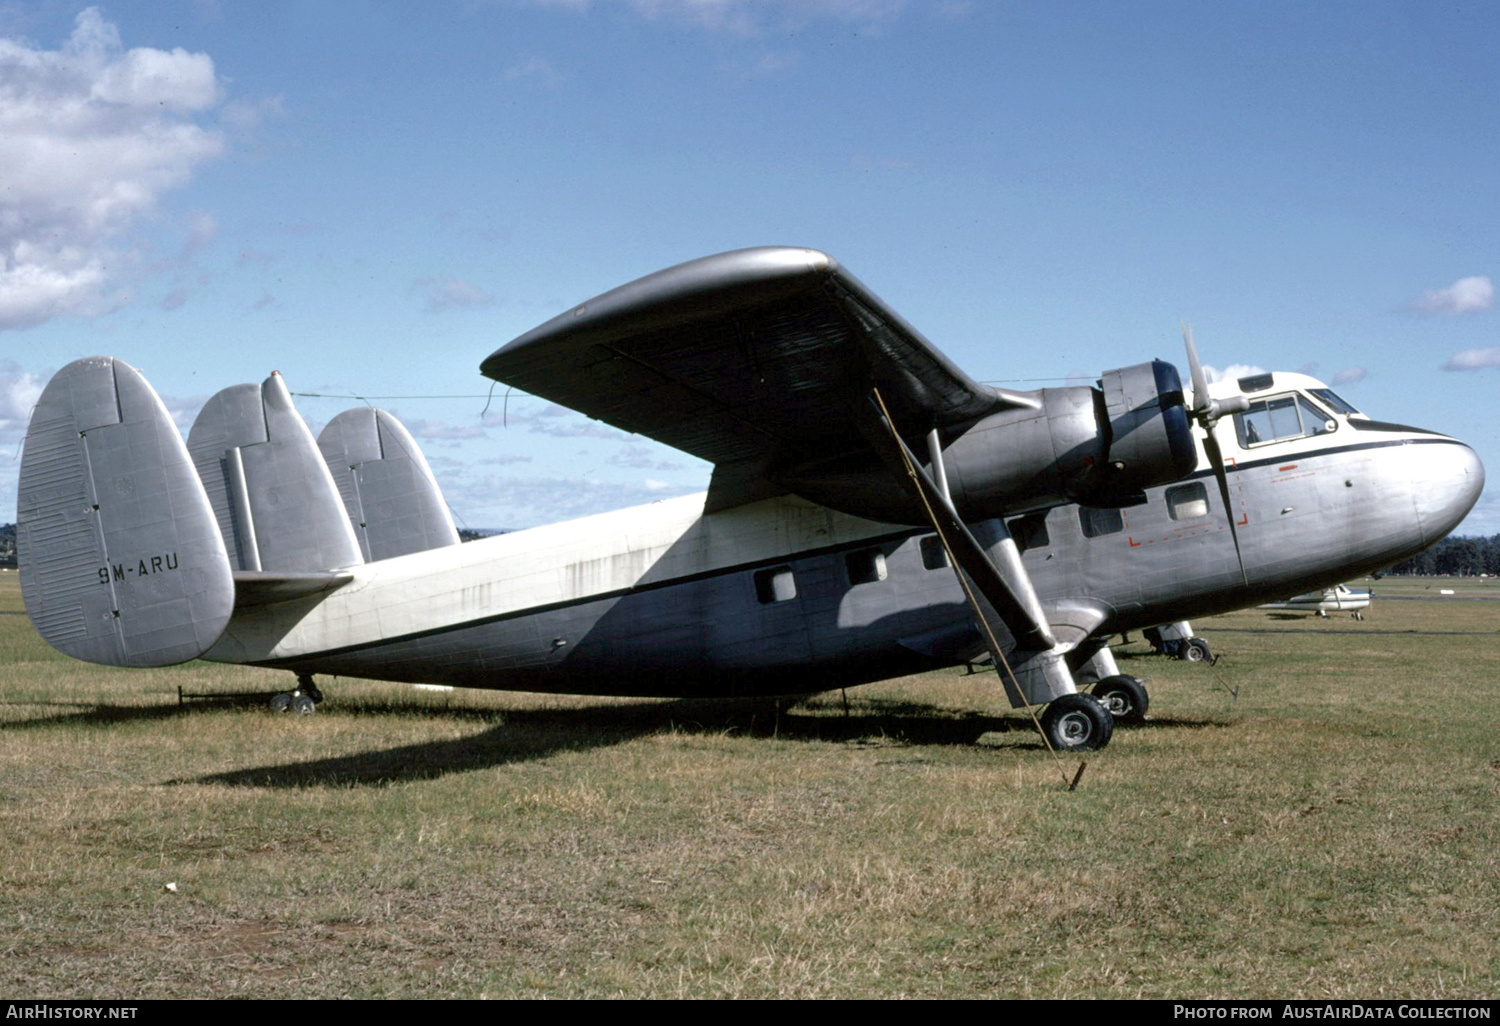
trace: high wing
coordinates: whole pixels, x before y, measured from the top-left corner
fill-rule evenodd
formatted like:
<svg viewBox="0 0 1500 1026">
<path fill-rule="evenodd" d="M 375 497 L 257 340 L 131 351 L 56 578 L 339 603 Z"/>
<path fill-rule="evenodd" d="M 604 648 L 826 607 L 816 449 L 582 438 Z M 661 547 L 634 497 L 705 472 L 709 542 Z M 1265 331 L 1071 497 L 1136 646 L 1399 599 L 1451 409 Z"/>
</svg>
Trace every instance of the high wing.
<svg viewBox="0 0 1500 1026">
<path fill-rule="evenodd" d="M 918 433 L 968 423 L 1001 409 L 1034 405 L 1033 399 L 974 382 L 833 258 L 814 249 L 762 246 L 711 256 L 660 271 L 605 293 L 515 339 L 482 362 L 484 375 L 628 431 L 649 437 L 721 466 L 794 465 L 810 459 L 871 451 L 857 421 L 872 385 L 880 387 L 902 429 Z"/>
<path fill-rule="evenodd" d="M 1061 656 L 1076 642 L 1058 642 L 1002 517 L 1067 501 L 1116 507 L 1145 501 L 1143 487 L 1183 477 L 1197 462 L 1178 372 L 1160 360 L 1104 373 L 1097 388 L 1073 387 L 1025 393 L 1004 391 L 973 381 L 829 255 L 805 248 L 765 247 L 730 252 L 680 264 L 605 293 L 517 338 L 482 362 L 483 374 L 628 431 L 645 435 L 716 464 L 704 513 L 787 492 L 865 519 L 933 527 L 965 585 L 996 660 L 1013 639 L 1033 697 L 1071 693 L 1073 686 Z"/>
</svg>

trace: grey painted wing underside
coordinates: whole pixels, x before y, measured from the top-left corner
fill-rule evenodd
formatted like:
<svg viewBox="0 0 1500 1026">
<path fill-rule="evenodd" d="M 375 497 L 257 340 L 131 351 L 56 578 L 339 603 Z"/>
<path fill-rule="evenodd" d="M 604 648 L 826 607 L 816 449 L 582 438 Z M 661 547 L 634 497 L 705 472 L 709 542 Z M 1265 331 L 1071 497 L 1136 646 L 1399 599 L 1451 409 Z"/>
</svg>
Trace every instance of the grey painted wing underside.
<svg viewBox="0 0 1500 1026">
<path fill-rule="evenodd" d="M 488 357 L 481 366 L 483 374 L 623 429 L 645 435 L 719 465 L 867 448 L 849 412 L 871 384 L 879 384 L 902 425 L 921 430 L 963 422 L 1018 402 L 1009 394 L 973 381 L 832 258 L 813 249 L 766 246 L 698 259 L 648 276 L 597 297 L 523 335 Z"/>
<path fill-rule="evenodd" d="M 169 665 L 197 657 L 216 641 L 231 616 L 235 595 L 229 562 L 210 504 L 179 433 L 163 404 L 139 373 L 121 361 L 99 356 L 78 361 L 60 370 L 44 390 L 31 419 L 21 470 L 18 500 L 18 540 L 22 589 L 27 611 L 40 634 L 63 653 L 91 662 L 136 667 Z"/>
</svg>

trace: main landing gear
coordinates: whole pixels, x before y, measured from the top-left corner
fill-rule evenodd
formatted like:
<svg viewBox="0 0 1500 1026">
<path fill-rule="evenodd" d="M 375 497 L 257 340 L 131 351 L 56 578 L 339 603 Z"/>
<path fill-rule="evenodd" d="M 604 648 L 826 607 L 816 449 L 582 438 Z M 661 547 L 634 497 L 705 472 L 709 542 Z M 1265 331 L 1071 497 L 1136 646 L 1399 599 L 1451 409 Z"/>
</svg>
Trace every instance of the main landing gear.
<svg viewBox="0 0 1500 1026">
<path fill-rule="evenodd" d="M 1042 728 L 1051 747 L 1059 751 L 1089 751 L 1098 750 L 1108 744 L 1114 728 L 1114 718 L 1100 700 L 1089 694 L 1075 693 L 1063 695 L 1048 704 L 1040 720 Z"/>
<path fill-rule="evenodd" d="M 1092 688 L 1092 694 L 1111 714 L 1116 724 L 1123 726 L 1137 726 L 1144 722 L 1149 705 L 1149 695 L 1144 681 L 1134 676 L 1119 674 L 1099 680 Z"/>
<path fill-rule="evenodd" d="M 1191 624 L 1186 620 L 1145 629 L 1143 635 L 1152 648 L 1154 654 L 1164 655 L 1191 662 L 1214 662 L 1214 658 L 1206 640 L 1193 636 Z"/>
<path fill-rule="evenodd" d="M 280 692 L 271 697 L 269 705 L 270 711 L 274 713 L 290 713 L 298 715 L 310 715 L 316 712 L 316 708 L 323 700 L 323 695 L 314 682 L 311 674 L 297 674 L 297 688 L 290 692 Z"/>
</svg>

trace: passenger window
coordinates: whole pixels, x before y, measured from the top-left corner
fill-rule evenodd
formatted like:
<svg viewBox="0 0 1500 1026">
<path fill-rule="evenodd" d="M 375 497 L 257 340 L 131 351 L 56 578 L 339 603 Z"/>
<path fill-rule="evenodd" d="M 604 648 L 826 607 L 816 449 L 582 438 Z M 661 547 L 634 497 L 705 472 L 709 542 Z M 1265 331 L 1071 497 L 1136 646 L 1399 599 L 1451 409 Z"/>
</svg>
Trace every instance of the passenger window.
<svg viewBox="0 0 1500 1026">
<path fill-rule="evenodd" d="M 920 549 L 923 566 L 928 570 L 937 570 L 946 568 L 950 565 L 948 559 L 946 551 L 940 538 L 936 535 L 929 535 L 920 539 Z"/>
<path fill-rule="evenodd" d="M 849 553 L 846 557 L 846 567 L 850 583 L 854 585 L 874 583 L 885 579 L 887 575 L 884 555 L 881 550 L 872 548 Z"/>
<path fill-rule="evenodd" d="M 1079 514 L 1082 531 L 1086 538 L 1092 538 L 1120 532 L 1123 528 L 1123 516 L 1118 508 L 1102 508 L 1080 507 Z"/>
<path fill-rule="evenodd" d="M 1031 549 L 1047 547 L 1050 543 L 1046 522 L 1046 514 L 1042 512 L 1017 517 L 1007 522 L 1007 526 L 1019 551 L 1023 553 Z"/>
<path fill-rule="evenodd" d="M 1172 520 L 1185 520 L 1200 519 L 1209 516 L 1209 507 L 1206 488 L 1202 482 L 1193 482 L 1168 488 L 1165 494 L 1166 505 Z"/>
<path fill-rule="evenodd" d="M 794 599 L 797 595 L 793 572 L 790 567 L 782 566 L 759 571 L 754 574 L 754 579 L 757 597 L 760 603 L 769 604 Z"/>
</svg>

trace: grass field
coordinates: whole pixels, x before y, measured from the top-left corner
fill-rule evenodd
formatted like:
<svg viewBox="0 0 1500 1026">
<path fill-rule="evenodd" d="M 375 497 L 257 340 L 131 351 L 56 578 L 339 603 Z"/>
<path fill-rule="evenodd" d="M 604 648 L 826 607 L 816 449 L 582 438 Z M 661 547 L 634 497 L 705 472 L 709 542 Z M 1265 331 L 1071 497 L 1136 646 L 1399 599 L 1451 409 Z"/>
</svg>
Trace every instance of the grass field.
<svg viewBox="0 0 1500 1026">
<path fill-rule="evenodd" d="M 991 677 L 941 672 L 858 689 L 793 705 L 576 699 L 321 681 L 330 699 L 316 717 L 273 717 L 256 705 L 178 701 L 177 692 L 261 691 L 288 686 L 289 674 L 196 663 L 160 671 L 117 671 L 70 661 L 45 647 L 22 614 L 15 573 L 0 576 L 0 992 L 7 997 L 897 997 L 1493 997 L 1500 993 L 1500 600 L 1500 582 L 1382 581 L 1368 619 L 1278 620 L 1250 611 L 1195 623 L 1222 658 L 1213 668 L 1149 657 L 1140 641 L 1118 650 L 1122 670 L 1151 679 L 1152 720 L 1093 755 L 1077 792 L 1064 788 L 1078 758 L 1055 764 Z"/>
</svg>

